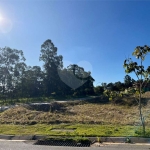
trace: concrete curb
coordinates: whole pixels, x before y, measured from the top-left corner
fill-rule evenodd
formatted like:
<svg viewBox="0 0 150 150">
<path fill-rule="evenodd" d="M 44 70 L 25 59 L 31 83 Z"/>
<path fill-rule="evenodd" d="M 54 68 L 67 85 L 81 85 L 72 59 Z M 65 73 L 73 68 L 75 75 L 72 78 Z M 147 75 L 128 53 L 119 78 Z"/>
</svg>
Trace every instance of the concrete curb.
<svg viewBox="0 0 150 150">
<path fill-rule="evenodd" d="M 0 139 L 7 140 L 38 140 L 46 137 L 47 136 L 39 135 L 25 135 L 21 136 L 11 135 L 0 135 Z"/>
<path fill-rule="evenodd" d="M 0 135 L 0 140 L 11 140 L 16 141 L 21 140 L 19 141 L 28 140 L 37 140 L 42 139 L 47 137 L 48 136 L 40 135 L 21 135 L 23 136 L 19 135 L 21 136 L 17 135 L 19 136 L 13 135 Z M 117 143 L 115 144 L 120 143 L 125 143 L 127 141 L 127 137 L 90 137 L 86 137 L 90 139 L 88 140 L 91 140 L 92 143 L 97 142 L 98 138 L 99 138 L 100 142 L 103 143 L 115 143 L 113 144 Z M 129 138 L 132 144 L 133 143 L 145 143 L 150 144 L 150 138 L 134 137 L 129 137 Z"/>
<path fill-rule="evenodd" d="M 127 138 L 131 139 L 130 140 L 130 143 L 150 143 L 150 138 L 135 137 L 99 137 L 100 141 L 100 142 L 104 143 L 102 142 L 106 142 L 109 143 L 107 142 L 114 143 L 123 143 L 127 142 Z M 92 141 L 97 141 L 97 137 L 90 137 L 88 138 Z"/>
</svg>

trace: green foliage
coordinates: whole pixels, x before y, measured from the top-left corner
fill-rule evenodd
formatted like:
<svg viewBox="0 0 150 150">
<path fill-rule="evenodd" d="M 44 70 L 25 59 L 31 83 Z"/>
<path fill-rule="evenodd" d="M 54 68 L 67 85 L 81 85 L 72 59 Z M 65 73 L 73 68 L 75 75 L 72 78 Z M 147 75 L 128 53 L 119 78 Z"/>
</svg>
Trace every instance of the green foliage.
<svg viewBox="0 0 150 150">
<path fill-rule="evenodd" d="M 139 66 L 137 62 L 133 62 L 131 58 L 125 60 L 124 63 L 125 72 L 128 73 L 134 72 L 139 80 L 139 76 L 143 76 L 145 80 L 148 80 L 150 76 L 150 66 L 147 67 L 147 69 L 144 69 L 144 65 L 143 67 L 142 63 L 145 59 L 145 58 L 148 53 L 149 51 L 150 53 L 150 48 L 146 45 L 142 47 L 141 46 L 137 46 L 135 49 L 135 51 L 131 54 L 136 57 L 136 58 L 141 60 L 141 64 Z"/>
<path fill-rule="evenodd" d="M 108 131 L 105 131 L 106 136 L 111 136 L 113 132 L 110 130 L 106 130 Z"/>
<path fill-rule="evenodd" d="M 143 88 L 148 82 L 150 78 L 150 66 L 147 67 L 147 69 L 144 69 L 143 62 L 144 61 L 146 56 L 150 51 L 150 47 L 146 45 L 145 46 L 141 47 L 143 46 L 137 46 L 132 54 L 134 56 L 141 61 L 140 62 L 139 66 L 137 62 L 133 62 L 131 58 L 126 59 L 124 62 L 124 63 L 123 67 L 125 68 L 125 72 L 127 73 L 131 73 L 134 72 L 138 79 L 138 82 L 136 82 L 136 88 L 135 86 L 136 92 L 135 94 L 138 95 L 139 99 L 138 103 L 139 107 L 139 110 L 140 118 L 143 128 L 143 133 L 145 136 L 145 122 L 142 112 L 141 98 L 141 94 L 144 92 Z"/>
<path fill-rule="evenodd" d="M 104 90 L 104 87 L 100 86 L 96 86 L 94 89 L 94 91 L 96 95 L 100 95 L 103 94 Z"/>
<path fill-rule="evenodd" d="M 108 90 L 106 90 L 102 93 L 106 96 L 109 97 L 110 102 L 111 101 L 113 101 L 117 98 L 122 97 L 122 93 L 120 92 Z"/>
<path fill-rule="evenodd" d="M 17 87 L 18 82 L 21 82 L 22 71 L 24 70 L 26 66 L 24 62 L 25 60 L 24 56 L 23 55 L 23 51 L 9 48 L 10 47 L 6 47 L 4 48 L 0 48 L 0 88 L 1 86 L 0 91 L 5 101 L 8 96 L 12 98 L 15 94 L 15 90 L 18 89 L 18 85 Z"/>
<path fill-rule="evenodd" d="M 87 138 L 78 136 L 72 137 L 53 137 L 55 136 L 51 137 L 51 136 L 47 138 L 42 139 L 44 140 L 41 139 L 41 141 L 47 141 L 45 142 L 52 141 L 57 141 L 61 142 L 59 141 L 66 142 L 71 142 L 76 143 L 74 142 L 84 144 L 89 144 L 92 142 Z"/>
<path fill-rule="evenodd" d="M 39 59 L 41 61 L 43 61 L 43 69 L 39 66 L 27 66 L 25 63 L 25 59 L 23 55 L 23 51 L 9 48 L 10 47 L 0 48 L 0 99 L 3 100 L 3 104 L 9 103 L 13 104 L 14 102 L 21 101 L 20 99 L 27 98 L 27 101 L 22 102 L 32 102 L 29 100 L 33 98 L 44 97 L 61 97 L 63 100 L 63 97 L 67 97 L 72 96 L 76 92 L 75 96 L 79 96 L 94 95 L 93 83 L 94 79 L 91 77 L 91 73 L 83 70 L 85 69 L 75 64 L 73 65 L 70 64 L 67 69 L 63 67 L 63 59 L 62 55 L 57 55 L 57 47 L 55 47 L 51 40 L 47 39 L 41 46 L 41 53 Z M 76 79 L 81 84 L 76 86 L 72 91 L 72 85 L 74 86 L 76 83 Z M 60 73 L 68 83 L 64 83 L 60 77 Z"/>
<path fill-rule="evenodd" d="M 46 92 L 44 94 L 48 96 L 52 95 L 50 94 L 57 91 L 58 89 L 59 84 L 57 83 L 61 82 L 60 78 L 59 77 L 58 72 L 57 70 L 62 68 L 63 67 L 63 63 L 62 61 L 63 57 L 61 55 L 57 56 L 57 47 L 55 47 L 51 40 L 49 40 L 49 39 L 45 41 L 41 46 L 41 52 L 39 60 L 44 62 L 44 65 L 43 65 L 45 73 L 45 76 L 43 80 L 45 89 L 44 91 Z"/>
<path fill-rule="evenodd" d="M 146 133 L 145 131 L 145 135 L 143 135 L 143 129 L 138 127 L 135 131 L 134 134 L 135 132 L 135 136 L 144 137 L 150 137 L 150 128 L 147 128 Z"/>
<path fill-rule="evenodd" d="M 133 86 L 134 80 L 128 75 L 126 75 L 124 79 L 125 88 L 129 88 L 129 87 Z"/>
</svg>

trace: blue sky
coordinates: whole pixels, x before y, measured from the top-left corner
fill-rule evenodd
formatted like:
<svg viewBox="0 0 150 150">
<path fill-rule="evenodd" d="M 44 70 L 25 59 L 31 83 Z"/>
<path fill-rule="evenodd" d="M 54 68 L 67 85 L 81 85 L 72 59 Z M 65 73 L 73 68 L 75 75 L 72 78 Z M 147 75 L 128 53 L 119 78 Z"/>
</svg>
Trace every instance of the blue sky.
<svg viewBox="0 0 150 150">
<path fill-rule="evenodd" d="M 0 47 L 8 46 L 16 49 L 23 50 L 26 60 L 27 65 L 32 65 L 30 66 L 38 65 L 42 66 L 42 62 L 39 62 L 40 48 L 44 41 L 50 38 L 54 44 L 58 49 L 58 54 L 63 56 L 64 65 L 66 66 L 70 63 L 79 65 L 85 68 L 86 71 L 91 71 L 92 75 L 95 80 L 94 85 L 99 85 L 103 82 L 107 83 L 112 82 L 123 81 L 125 74 L 123 67 L 124 60 L 128 57 L 132 57 L 131 54 L 136 46 L 150 45 L 150 1 L 108 0 L 67 0 L 0 0 L 0 17 L 4 19 L 0 19 Z M 148 65 L 150 56 L 148 56 L 144 65 Z"/>
</svg>

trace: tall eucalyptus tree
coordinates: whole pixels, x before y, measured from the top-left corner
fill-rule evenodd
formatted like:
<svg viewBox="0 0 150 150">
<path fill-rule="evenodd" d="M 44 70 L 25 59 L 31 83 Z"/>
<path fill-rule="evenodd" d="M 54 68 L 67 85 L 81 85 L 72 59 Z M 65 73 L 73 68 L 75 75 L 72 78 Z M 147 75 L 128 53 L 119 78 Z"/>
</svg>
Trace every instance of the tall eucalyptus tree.
<svg viewBox="0 0 150 150">
<path fill-rule="evenodd" d="M 63 58 L 60 54 L 58 57 L 57 52 L 57 46 L 56 48 L 50 39 L 46 40 L 41 46 L 41 52 L 39 60 L 44 62 L 44 66 L 43 64 L 45 76 L 44 78 L 45 90 L 45 92 L 46 96 L 50 96 L 51 94 L 55 92 L 55 94 L 58 90 L 59 84 L 61 80 L 60 79 L 58 73 L 58 69 L 61 69 L 63 66 L 62 58 L 63 60 Z"/>
<path fill-rule="evenodd" d="M 19 72 L 21 68 L 21 65 L 18 65 L 24 63 L 25 59 L 23 53 L 23 51 L 9 48 L 10 47 L 3 47 L 5 48 L 0 48 L 0 79 L 1 93 L 5 99 L 8 94 L 9 93 L 13 93 L 14 87 L 15 89 L 17 85 L 16 82 L 18 81 L 18 77 L 20 76 Z"/>
</svg>

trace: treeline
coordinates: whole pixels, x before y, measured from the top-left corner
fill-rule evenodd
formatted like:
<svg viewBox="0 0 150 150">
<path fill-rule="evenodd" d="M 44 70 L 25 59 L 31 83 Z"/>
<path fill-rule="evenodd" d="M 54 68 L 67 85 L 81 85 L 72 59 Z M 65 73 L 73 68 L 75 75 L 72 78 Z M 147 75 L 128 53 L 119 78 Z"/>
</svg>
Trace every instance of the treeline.
<svg viewBox="0 0 150 150">
<path fill-rule="evenodd" d="M 66 97 L 70 96 L 71 97 L 91 95 L 99 95 L 103 94 L 105 90 L 114 91 L 120 92 L 131 87 L 133 88 L 135 83 L 139 83 L 133 79 L 128 75 L 124 76 L 124 81 L 123 83 L 119 81 L 114 83 L 102 83 L 94 88 L 93 84 L 94 80 L 91 75 L 91 72 L 86 71 L 81 67 L 75 64 L 71 64 L 66 68 L 63 67 L 63 55 L 57 55 L 57 49 L 54 45 L 51 40 L 47 39 L 41 46 L 41 52 L 38 60 L 43 62 L 43 67 L 37 66 L 27 66 L 25 62 L 25 58 L 23 52 L 24 51 L 9 48 L 9 47 L 0 48 L 0 100 L 13 99 L 25 98 L 48 97 Z M 147 87 L 150 91 L 150 85 L 150 84 L 147 84 L 149 87 Z"/>
<path fill-rule="evenodd" d="M 136 81 L 128 75 L 125 75 L 124 80 L 124 82 L 120 82 L 120 81 L 114 83 L 110 82 L 112 83 L 101 83 L 101 85 L 97 86 L 94 88 L 95 94 L 103 94 L 104 91 L 107 90 L 119 92 L 124 91 L 129 88 L 134 88 L 135 84 L 137 81 Z"/>
<path fill-rule="evenodd" d="M 93 95 L 94 93 L 94 88 L 93 84 L 94 80 L 92 77 L 90 72 L 86 72 L 83 68 L 75 64 L 70 64 L 67 68 L 63 68 L 63 56 L 57 54 L 57 49 L 54 45 L 51 40 L 47 39 L 41 46 L 41 53 L 38 60 L 43 62 L 43 67 L 37 66 L 27 66 L 25 62 L 25 58 L 23 52 L 24 51 L 9 48 L 9 47 L 0 48 L 0 99 L 4 99 L 11 98 L 9 99 L 21 98 L 38 97 L 61 96 L 72 95 L 70 96 Z"/>
</svg>

